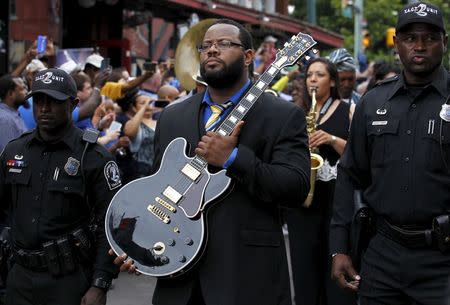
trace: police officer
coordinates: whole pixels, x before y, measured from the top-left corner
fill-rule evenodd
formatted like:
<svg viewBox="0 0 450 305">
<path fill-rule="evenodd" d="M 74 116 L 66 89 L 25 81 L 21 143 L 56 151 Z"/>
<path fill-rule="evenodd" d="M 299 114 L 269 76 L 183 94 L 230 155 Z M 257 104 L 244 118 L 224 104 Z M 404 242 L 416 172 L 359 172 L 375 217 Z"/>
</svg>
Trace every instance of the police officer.
<svg viewBox="0 0 450 305">
<path fill-rule="evenodd" d="M 420 2 L 406 5 L 398 14 L 395 43 L 403 68 L 402 74 L 383 82 L 363 96 L 356 109 L 346 150 L 341 160 L 335 194 L 334 211 L 331 227 L 330 245 L 333 262 L 332 275 L 341 287 L 355 291 L 359 290 L 362 305 L 392 304 L 406 304 L 441 305 L 447 304 L 450 269 L 449 237 L 450 233 L 450 112 L 445 104 L 450 94 L 450 76 L 441 63 L 447 48 L 448 37 L 445 31 L 442 11 L 436 6 Z M 360 274 L 356 273 L 349 255 L 349 226 L 352 216 L 352 197 L 354 188 L 363 189 L 366 201 L 376 214 L 376 230 L 363 257 Z"/>
<path fill-rule="evenodd" d="M 113 277 L 117 274 L 117 270 L 107 252 L 109 248 L 104 230 L 104 218 L 108 204 L 121 183 L 117 166 L 106 149 L 96 143 L 96 134 L 82 131 L 73 126 L 71 114 L 78 101 L 76 97 L 77 89 L 74 81 L 71 76 L 59 69 L 47 69 L 36 74 L 31 93 L 34 99 L 33 110 L 37 123 L 37 128 L 12 141 L 7 145 L 0 158 L 0 200 L 2 208 L 8 209 L 13 241 L 14 264 L 8 276 L 6 298 L 7 304 L 65 304 L 105 304 L 107 291 Z"/>
</svg>

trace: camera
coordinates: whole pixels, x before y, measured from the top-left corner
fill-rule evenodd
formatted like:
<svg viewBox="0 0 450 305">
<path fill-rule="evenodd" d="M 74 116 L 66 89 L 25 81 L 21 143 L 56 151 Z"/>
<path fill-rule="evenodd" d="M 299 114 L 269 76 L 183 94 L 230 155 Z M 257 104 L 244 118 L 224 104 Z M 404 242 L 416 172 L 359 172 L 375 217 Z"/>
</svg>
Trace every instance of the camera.
<svg viewBox="0 0 450 305">
<path fill-rule="evenodd" d="M 109 67 L 110 69 L 110 58 L 104 58 L 101 63 L 100 71 L 103 71 L 108 69 Z"/>
<path fill-rule="evenodd" d="M 156 63 L 148 60 L 143 63 L 143 68 L 145 71 L 149 71 L 156 72 L 156 69 L 157 63 Z"/>
<path fill-rule="evenodd" d="M 154 107 L 161 108 L 163 108 L 167 106 L 170 102 L 171 101 L 165 100 L 155 100 L 153 103 Z"/>
</svg>

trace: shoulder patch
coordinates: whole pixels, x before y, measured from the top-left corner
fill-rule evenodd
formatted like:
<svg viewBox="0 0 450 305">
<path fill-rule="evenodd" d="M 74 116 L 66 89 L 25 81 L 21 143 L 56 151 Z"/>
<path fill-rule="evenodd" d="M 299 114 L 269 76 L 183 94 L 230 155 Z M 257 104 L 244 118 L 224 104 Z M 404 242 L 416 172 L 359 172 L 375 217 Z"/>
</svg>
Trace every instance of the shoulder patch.
<svg viewBox="0 0 450 305">
<path fill-rule="evenodd" d="M 388 83 L 395 81 L 396 81 L 400 78 L 398 77 L 400 76 L 396 75 L 395 76 L 388 78 L 378 82 L 376 85 L 377 86 L 378 86 Z"/>
<path fill-rule="evenodd" d="M 108 161 L 104 167 L 104 175 L 110 190 L 114 190 L 122 185 L 120 175 L 119 169 L 117 165 L 114 161 Z"/>
</svg>

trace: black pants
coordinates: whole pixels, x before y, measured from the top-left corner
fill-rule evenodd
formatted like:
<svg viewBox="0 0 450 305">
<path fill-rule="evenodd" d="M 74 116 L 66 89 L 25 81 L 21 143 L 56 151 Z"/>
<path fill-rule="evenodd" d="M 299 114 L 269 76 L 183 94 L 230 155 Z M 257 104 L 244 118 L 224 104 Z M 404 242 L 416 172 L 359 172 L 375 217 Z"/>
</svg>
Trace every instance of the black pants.
<svg viewBox="0 0 450 305">
<path fill-rule="evenodd" d="M 450 254 L 442 254 L 439 250 L 427 249 L 408 249 L 378 233 L 371 241 L 362 261 L 361 272 L 360 300 L 362 305 L 445 305 L 449 304 Z"/>
<path fill-rule="evenodd" d="M 192 290 L 192 294 L 189 300 L 187 305 L 205 305 L 205 300 L 204 302 L 203 296 L 201 290 L 200 284 L 198 279 L 197 279 Z"/>
<path fill-rule="evenodd" d="M 286 209 L 286 221 L 288 225 L 293 278 L 296 305 L 356 305 L 356 294 L 341 289 L 335 282 L 331 280 L 331 259 L 328 248 L 329 234 L 329 226 L 331 218 L 334 189 L 334 182 L 328 182 L 316 181 L 313 206 L 309 208 Z"/>
<path fill-rule="evenodd" d="M 91 271 L 80 267 L 74 272 L 68 275 L 58 277 L 54 277 L 47 272 L 36 272 L 29 270 L 18 264 L 15 264 L 8 274 L 6 296 L 6 305 L 13 305 L 80 305 L 82 298 L 90 286 L 91 282 Z"/>
</svg>

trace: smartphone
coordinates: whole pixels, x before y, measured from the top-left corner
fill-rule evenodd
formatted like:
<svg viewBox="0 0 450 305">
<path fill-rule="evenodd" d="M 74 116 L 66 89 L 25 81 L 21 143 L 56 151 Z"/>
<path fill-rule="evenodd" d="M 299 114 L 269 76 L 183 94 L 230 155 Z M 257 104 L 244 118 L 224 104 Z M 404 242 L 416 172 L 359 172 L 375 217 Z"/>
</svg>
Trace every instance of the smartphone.
<svg viewBox="0 0 450 305">
<path fill-rule="evenodd" d="M 118 131 L 120 131 L 122 126 L 123 125 L 119 122 L 115 121 L 113 121 L 110 126 L 109 129 L 109 130 L 113 132 Z"/>
<path fill-rule="evenodd" d="M 38 35 L 37 40 L 37 50 L 38 56 L 43 56 L 45 53 L 47 45 L 47 36 L 42 35 Z"/>
<path fill-rule="evenodd" d="M 104 58 L 101 63 L 100 71 L 103 71 L 109 68 L 110 66 L 110 58 Z"/>
<path fill-rule="evenodd" d="M 163 108 L 167 106 L 170 102 L 171 101 L 165 100 L 156 100 L 154 102 L 153 101 L 154 107 L 161 108 Z"/>
<path fill-rule="evenodd" d="M 156 62 L 149 61 L 145 61 L 143 64 L 143 68 L 145 71 L 149 71 L 156 72 L 156 68 L 157 64 Z"/>
</svg>

